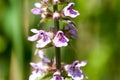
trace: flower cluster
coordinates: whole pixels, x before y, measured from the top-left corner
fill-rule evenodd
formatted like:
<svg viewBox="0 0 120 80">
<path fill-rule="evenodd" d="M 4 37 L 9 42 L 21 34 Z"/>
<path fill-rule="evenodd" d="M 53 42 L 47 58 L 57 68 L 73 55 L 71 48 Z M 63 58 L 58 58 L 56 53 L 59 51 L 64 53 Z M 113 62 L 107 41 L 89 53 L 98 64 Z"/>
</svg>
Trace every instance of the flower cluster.
<svg viewBox="0 0 120 80">
<path fill-rule="evenodd" d="M 61 47 L 66 46 L 69 44 L 67 42 L 70 40 L 64 35 L 63 31 L 58 31 L 56 34 L 56 35 L 52 32 L 46 32 L 43 30 L 31 29 L 32 32 L 36 34 L 27 38 L 29 39 L 27 40 L 32 41 L 37 41 L 36 48 L 43 48 L 47 46 L 49 44 L 53 45 L 57 47 Z"/>
<path fill-rule="evenodd" d="M 62 8 L 64 9 L 59 12 L 61 13 L 57 12 L 52 13 L 52 11 L 50 11 L 48 7 L 51 5 L 49 4 L 53 4 L 53 5 L 60 2 L 60 0 L 52 0 L 54 1 L 48 0 L 42 0 L 41 3 L 35 3 L 35 8 L 32 9 L 31 12 L 36 15 L 41 15 L 42 18 L 47 18 L 49 16 L 50 17 L 57 18 L 61 16 L 59 15 L 64 15 L 64 17 L 69 17 L 74 18 L 78 16 L 79 15 L 81 14 L 77 11 L 73 9 L 71 8 L 73 8 L 75 4 L 72 2 L 68 4 L 65 8 Z M 61 2 L 62 2 L 62 1 L 61 0 Z"/>
<path fill-rule="evenodd" d="M 38 54 L 41 60 L 40 62 L 36 63 L 30 63 L 30 65 L 34 68 L 34 72 L 33 70 L 32 73 L 29 78 L 29 80 L 39 80 L 43 78 L 41 77 L 44 77 L 48 72 L 55 71 L 57 72 L 54 72 L 53 76 L 54 77 L 49 80 L 64 80 L 64 77 L 62 77 L 60 71 L 57 71 L 57 69 L 55 65 L 56 65 L 56 64 L 55 60 L 50 61 L 44 54 L 45 53 L 41 50 L 39 50 Z M 69 64 L 65 65 L 65 64 L 61 66 L 63 67 L 62 71 L 64 72 L 70 77 L 74 80 L 82 80 L 83 78 L 87 78 L 87 76 L 82 72 L 81 67 L 85 66 L 87 63 L 87 61 L 84 61 L 80 62 L 76 60 L 77 61 L 75 61 L 71 64 L 67 65 Z"/>
<path fill-rule="evenodd" d="M 57 61 L 59 58 L 55 56 L 55 57 L 56 58 L 51 60 L 47 58 L 42 50 L 48 47 L 56 47 L 58 49 L 62 47 L 64 47 L 68 46 L 70 39 L 76 39 L 78 38 L 78 34 L 75 23 L 73 23 L 70 19 L 70 18 L 74 18 L 81 14 L 77 11 L 72 8 L 76 5 L 75 4 L 74 2 L 71 2 L 65 6 L 65 7 L 60 10 L 58 9 L 58 5 L 64 3 L 66 3 L 66 0 L 41 0 L 41 2 L 35 3 L 35 8 L 31 9 L 31 12 L 36 15 L 41 15 L 41 20 L 43 20 L 39 22 L 41 22 L 48 18 L 53 20 L 56 25 L 53 25 L 55 26 L 49 29 L 51 30 L 47 31 L 43 30 L 34 28 L 32 29 L 31 30 L 32 33 L 34 33 L 34 35 L 28 37 L 28 40 L 32 42 L 36 42 L 36 47 L 39 51 L 38 52 L 39 58 L 40 56 L 41 61 L 37 63 L 30 63 L 30 64 L 34 69 L 31 74 L 29 78 L 29 80 L 41 80 L 47 73 L 52 72 L 53 75 L 54 76 L 49 79 L 52 80 L 63 80 L 68 77 L 69 77 L 74 80 L 83 80 L 81 79 L 86 78 L 85 74 L 82 72 L 81 67 L 85 66 L 87 63 L 86 61 L 78 62 L 80 61 L 75 61 L 71 64 L 68 65 L 64 63 L 62 64 Z M 61 27 L 61 30 L 59 27 L 59 21 L 62 21 L 65 26 Z M 51 6 L 53 6 L 53 10 L 50 9 Z M 63 73 L 68 75 L 64 76 L 62 75 Z M 60 68 L 57 67 L 57 65 L 60 65 Z"/>
<path fill-rule="evenodd" d="M 29 80 L 33 80 L 40 79 L 47 73 L 47 69 L 50 67 L 47 65 L 50 61 L 51 60 L 47 59 L 42 51 L 38 51 L 40 52 L 38 53 L 41 59 L 42 60 L 38 63 L 30 63 L 31 66 L 35 69 L 32 73 L 29 78 Z"/>
</svg>

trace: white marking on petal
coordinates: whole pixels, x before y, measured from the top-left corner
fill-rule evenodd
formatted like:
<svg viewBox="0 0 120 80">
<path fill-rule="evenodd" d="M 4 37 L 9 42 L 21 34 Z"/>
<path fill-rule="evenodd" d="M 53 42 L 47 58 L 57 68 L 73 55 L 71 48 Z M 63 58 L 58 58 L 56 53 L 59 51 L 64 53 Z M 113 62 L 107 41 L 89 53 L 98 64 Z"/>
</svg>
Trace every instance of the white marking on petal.
<svg viewBox="0 0 120 80">
<path fill-rule="evenodd" d="M 64 68 L 67 72 L 69 70 L 69 66 L 71 65 L 65 65 Z"/>
<path fill-rule="evenodd" d="M 83 61 L 80 63 L 75 66 L 81 67 L 85 66 L 87 63 L 86 59 L 85 61 Z"/>
<path fill-rule="evenodd" d="M 41 59 L 44 58 L 44 54 L 43 50 L 39 50 L 38 54 Z"/>
<path fill-rule="evenodd" d="M 38 33 L 39 31 L 36 29 L 31 29 L 30 31 L 34 33 Z"/>
<path fill-rule="evenodd" d="M 50 38 L 48 38 L 48 40 L 44 42 L 42 37 L 41 39 L 37 41 L 36 47 L 39 48 L 43 48 L 44 47 L 51 42 Z"/>
<path fill-rule="evenodd" d="M 34 68 L 38 67 L 36 63 L 30 63 L 30 65 Z"/>
<path fill-rule="evenodd" d="M 30 36 L 29 35 L 28 40 L 31 41 L 36 41 L 38 39 L 39 35 L 38 34 L 34 34 L 36 35 Z"/>
<path fill-rule="evenodd" d="M 56 75 L 60 75 L 60 73 L 61 72 L 57 71 L 53 74 Z"/>
<path fill-rule="evenodd" d="M 35 3 L 35 7 L 37 8 L 41 8 L 42 5 L 39 3 Z"/>
</svg>

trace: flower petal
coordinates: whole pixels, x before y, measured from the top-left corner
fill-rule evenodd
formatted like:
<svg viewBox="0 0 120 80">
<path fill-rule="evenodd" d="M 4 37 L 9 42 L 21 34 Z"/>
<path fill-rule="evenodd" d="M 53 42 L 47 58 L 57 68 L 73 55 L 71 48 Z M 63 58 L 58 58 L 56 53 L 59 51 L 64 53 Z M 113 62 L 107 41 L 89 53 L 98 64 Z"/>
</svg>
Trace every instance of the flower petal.
<svg viewBox="0 0 120 80">
<path fill-rule="evenodd" d="M 30 64 L 35 70 L 38 66 L 38 65 L 34 63 L 30 63 Z"/>
<path fill-rule="evenodd" d="M 39 3 L 35 3 L 35 7 L 37 8 L 41 8 L 42 5 Z"/>
<path fill-rule="evenodd" d="M 74 80 L 83 80 L 81 79 L 86 78 L 81 69 L 80 70 L 80 66 L 78 66 L 80 63 L 78 61 L 74 61 L 71 65 L 67 65 L 66 64 L 65 69 L 68 73 L 68 77 L 69 76 Z M 87 65 L 85 64 L 86 62 L 87 61 L 83 61 L 82 60 L 81 65 L 85 66 L 84 65 Z"/>
<path fill-rule="evenodd" d="M 42 75 L 33 71 L 31 75 L 29 76 L 29 80 L 36 80 L 41 77 L 42 77 Z"/>
<path fill-rule="evenodd" d="M 38 15 L 42 13 L 42 10 L 38 8 L 35 8 L 31 9 L 31 11 L 33 14 Z"/>
<path fill-rule="evenodd" d="M 52 41 L 50 39 L 46 41 L 42 40 L 44 39 L 39 39 L 41 40 L 37 41 L 36 47 L 39 48 L 43 48 L 44 47 Z"/>
<path fill-rule="evenodd" d="M 40 31 L 36 29 L 31 29 L 31 32 L 36 33 L 38 33 Z"/>
<path fill-rule="evenodd" d="M 75 4 L 72 2 L 68 4 L 63 10 L 64 15 L 67 16 L 74 18 L 78 16 L 79 15 L 81 14 L 77 11 L 72 9 Z"/>
<path fill-rule="evenodd" d="M 50 60 L 49 59 L 45 57 L 44 52 L 41 50 L 39 50 L 38 54 L 41 59 L 43 63 L 50 63 Z"/>
<path fill-rule="evenodd" d="M 64 33 L 62 31 L 58 31 L 56 35 L 53 40 L 54 45 L 57 47 L 67 46 L 69 44 L 67 43 L 69 40 L 65 35 L 64 37 Z"/>
<path fill-rule="evenodd" d="M 43 48 L 44 47 L 51 42 L 51 40 L 49 36 L 46 32 L 42 32 L 41 35 L 42 38 L 41 39 L 37 41 L 36 47 L 39 48 Z"/>
<path fill-rule="evenodd" d="M 76 65 L 78 67 L 82 67 L 86 65 L 87 63 L 87 61 L 85 60 L 81 62 Z"/>
<path fill-rule="evenodd" d="M 59 71 L 57 71 L 53 74 L 53 78 L 49 80 L 63 80 L 65 79 L 61 76 Z"/>
<path fill-rule="evenodd" d="M 35 41 L 40 37 L 38 36 L 40 35 L 36 34 L 32 36 L 29 36 L 28 39 L 30 41 Z"/>
</svg>

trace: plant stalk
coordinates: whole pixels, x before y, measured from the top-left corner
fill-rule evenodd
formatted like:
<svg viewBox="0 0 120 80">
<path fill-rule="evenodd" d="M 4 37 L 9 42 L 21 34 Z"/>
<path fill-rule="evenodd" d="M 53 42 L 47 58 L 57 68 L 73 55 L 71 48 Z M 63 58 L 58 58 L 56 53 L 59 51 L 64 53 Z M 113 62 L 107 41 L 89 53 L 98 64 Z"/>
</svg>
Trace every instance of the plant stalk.
<svg viewBox="0 0 120 80">
<path fill-rule="evenodd" d="M 60 70 L 61 68 L 61 56 L 60 52 L 61 54 L 60 48 L 56 47 L 55 48 L 55 52 L 56 62 L 56 66 L 57 70 Z M 56 33 L 59 29 L 59 19 L 54 19 L 54 23 L 55 31 Z M 58 5 L 56 3 L 53 7 L 54 12 L 57 11 L 58 11 Z"/>
</svg>

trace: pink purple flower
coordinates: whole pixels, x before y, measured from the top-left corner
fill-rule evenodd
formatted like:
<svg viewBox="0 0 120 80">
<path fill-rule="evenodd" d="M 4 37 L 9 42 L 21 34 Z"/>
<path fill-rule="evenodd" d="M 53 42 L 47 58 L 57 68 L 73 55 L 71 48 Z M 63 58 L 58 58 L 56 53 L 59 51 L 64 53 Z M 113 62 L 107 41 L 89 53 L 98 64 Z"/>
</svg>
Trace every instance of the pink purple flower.
<svg viewBox="0 0 120 80">
<path fill-rule="evenodd" d="M 41 6 L 43 5 L 39 3 L 35 3 L 35 8 L 31 9 L 31 11 L 33 14 L 38 15 L 43 13 L 48 9 L 46 8 Z"/>
<path fill-rule="evenodd" d="M 29 75 L 29 80 L 35 80 L 39 79 L 43 77 L 43 75 L 35 72 L 34 70 L 30 76 Z"/>
<path fill-rule="evenodd" d="M 53 40 L 53 44 L 57 47 L 61 47 L 69 45 L 68 44 L 69 39 L 66 37 L 62 31 L 58 31 Z"/>
<path fill-rule="evenodd" d="M 67 65 L 66 64 L 65 69 L 68 73 L 68 77 L 69 76 L 74 80 L 82 80 L 85 76 L 80 68 L 81 67 L 86 65 L 87 63 L 87 61 L 82 61 L 80 64 L 78 61 L 74 61 L 71 65 Z"/>
<path fill-rule="evenodd" d="M 75 4 L 72 2 L 68 4 L 63 10 L 64 15 L 67 16 L 74 18 L 78 16 L 80 13 L 77 11 L 72 9 Z"/>
<path fill-rule="evenodd" d="M 33 73 L 29 76 L 29 80 L 36 80 L 41 78 L 46 74 L 48 67 L 48 66 L 41 62 L 37 63 L 30 63 L 30 64 L 35 70 L 31 72 Z"/>
<path fill-rule="evenodd" d="M 30 63 L 30 65 L 36 70 L 33 70 L 37 73 L 46 73 L 48 68 L 48 66 L 42 62 L 38 62 L 40 63 Z"/>
<path fill-rule="evenodd" d="M 49 80 L 63 80 L 65 79 L 61 76 L 59 71 L 57 71 L 53 74 L 53 78 Z"/>
<path fill-rule="evenodd" d="M 49 65 L 50 61 L 47 57 L 46 59 L 46 55 L 45 57 L 44 53 L 41 49 L 40 51 L 39 49 L 38 54 L 41 59 L 41 61 L 37 63 L 30 63 L 30 64 L 34 69 L 35 70 L 31 72 L 33 73 L 29 76 L 29 80 L 40 80 L 44 75 L 45 77 L 45 75 L 48 71 L 49 67 L 48 63 Z"/>
<path fill-rule="evenodd" d="M 28 37 L 28 40 L 31 41 L 35 41 L 41 37 L 41 34 L 40 34 L 43 30 L 31 29 L 31 32 L 35 33 L 35 35 L 31 36 Z"/>
<path fill-rule="evenodd" d="M 50 37 L 46 34 L 43 34 L 41 39 L 37 41 L 36 47 L 39 48 L 43 48 L 44 47 L 51 42 L 51 41 Z"/>
<path fill-rule="evenodd" d="M 38 54 L 41 59 L 42 62 L 47 64 L 50 63 L 50 60 L 45 56 L 43 51 L 41 50 L 39 50 Z"/>
<path fill-rule="evenodd" d="M 29 42 L 30 41 L 34 41 L 38 40 L 36 46 L 38 48 L 43 48 L 44 47 L 51 42 L 51 40 L 49 34 L 50 33 L 48 33 L 43 30 L 31 29 L 32 32 L 36 34 L 35 35 L 28 37 Z"/>
<path fill-rule="evenodd" d="M 68 26 L 66 26 L 64 30 L 65 30 L 66 33 L 67 31 L 67 35 L 74 39 L 77 39 L 78 37 L 78 33 L 77 29 L 76 29 L 74 24 L 73 23 L 69 23 Z"/>
</svg>

